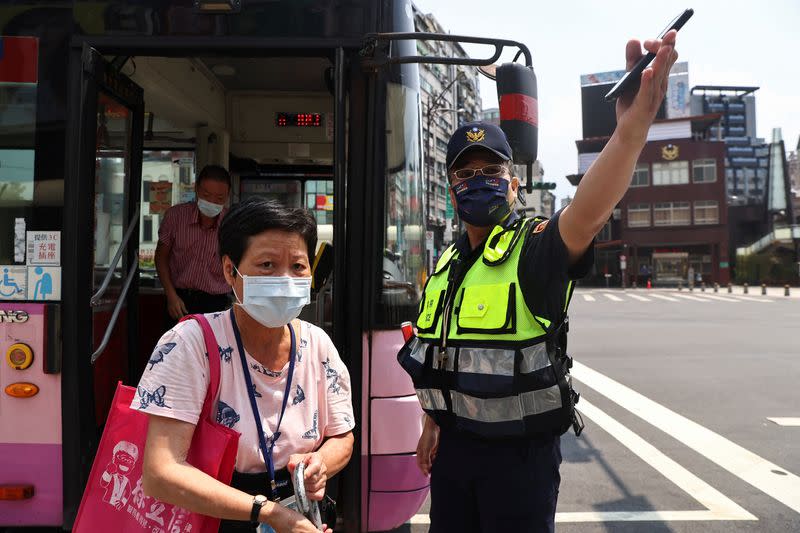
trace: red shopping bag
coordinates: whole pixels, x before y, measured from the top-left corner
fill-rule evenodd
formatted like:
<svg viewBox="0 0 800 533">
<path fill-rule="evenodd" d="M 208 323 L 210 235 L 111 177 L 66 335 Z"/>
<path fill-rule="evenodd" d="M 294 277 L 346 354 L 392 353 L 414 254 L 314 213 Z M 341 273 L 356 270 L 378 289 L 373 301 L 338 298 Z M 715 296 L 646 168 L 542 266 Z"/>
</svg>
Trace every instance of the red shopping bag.
<svg viewBox="0 0 800 533">
<path fill-rule="evenodd" d="M 136 394 L 136 389 L 119 383 L 113 401 L 73 529 L 77 533 L 101 532 L 128 533 L 216 533 L 219 528 L 219 519 L 188 511 L 145 495 L 142 489 L 142 464 L 148 424 L 148 415 L 129 407 Z M 183 320 L 194 319 L 202 326 L 210 368 L 210 381 L 202 411 L 195 430 L 187 459 L 190 464 L 226 484 L 230 484 L 237 454 L 239 433 L 216 422 L 215 400 L 218 394 L 220 381 L 220 361 L 217 342 L 209 324 L 203 315 L 194 315 Z"/>
</svg>

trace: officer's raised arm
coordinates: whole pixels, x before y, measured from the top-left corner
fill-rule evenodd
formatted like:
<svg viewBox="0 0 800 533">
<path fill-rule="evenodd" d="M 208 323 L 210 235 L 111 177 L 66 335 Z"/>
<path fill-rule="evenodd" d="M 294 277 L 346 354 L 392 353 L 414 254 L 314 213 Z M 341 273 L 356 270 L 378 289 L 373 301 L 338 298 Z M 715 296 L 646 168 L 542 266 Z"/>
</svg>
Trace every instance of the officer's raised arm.
<svg viewBox="0 0 800 533">
<path fill-rule="evenodd" d="M 570 263 L 578 261 L 609 218 L 613 209 L 622 198 L 629 187 L 636 162 L 646 142 L 647 134 L 666 92 L 669 73 L 678 56 L 675 50 L 676 31 L 672 30 L 661 40 L 649 40 L 644 43 L 645 50 L 658 54 L 651 66 L 643 71 L 638 92 L 621 95 L 616 104 L 617 126 L 610 140 L 583 177 L 571 203 L 560 215 L 559 226 L 560 233 L 569 253 Z M 638 40 L 630 40 L 626 47 L 626 67 L 629 71 L 643 54 Z"/>
</svg>

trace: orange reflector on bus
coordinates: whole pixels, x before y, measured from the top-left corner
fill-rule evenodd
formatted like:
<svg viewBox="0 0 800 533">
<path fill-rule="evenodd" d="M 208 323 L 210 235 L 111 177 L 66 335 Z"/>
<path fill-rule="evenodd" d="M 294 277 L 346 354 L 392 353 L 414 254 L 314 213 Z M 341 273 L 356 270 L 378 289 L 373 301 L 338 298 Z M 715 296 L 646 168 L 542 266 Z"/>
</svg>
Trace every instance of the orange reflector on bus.
<svg viewBox="0 0 800 533">
<path fill-rule="evenodd" d="M 18 398 L 27 398 L 35 396 L 39 392 L 39 388 L 37 385 L 30 383 L 19 382 L 8 385 L 5 389 L 6 394 Z"/>
<path fill-rule="evenodd" d="M 34 494 L 34 485 L 0 485 L 0 500 L 18 500 L 31 499 Z"/>
</svg>

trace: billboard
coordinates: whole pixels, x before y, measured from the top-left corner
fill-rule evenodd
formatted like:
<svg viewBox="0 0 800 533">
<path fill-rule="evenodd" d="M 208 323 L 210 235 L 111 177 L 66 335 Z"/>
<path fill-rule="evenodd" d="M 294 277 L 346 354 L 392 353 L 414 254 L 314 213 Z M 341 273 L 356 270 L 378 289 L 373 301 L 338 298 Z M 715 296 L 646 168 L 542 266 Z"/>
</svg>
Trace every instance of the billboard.
<svg viewBox="0 0 800 533">
<path fill-rule="evenodd" d="M 688 69 L 688 62 L 675 63 L 670 72 L 666 100 L 666 118 L 670 119 L 675 118 L 681 118 L 691 116 L 691 111 L 690 106 L 691 100 Z"/>
</svg>

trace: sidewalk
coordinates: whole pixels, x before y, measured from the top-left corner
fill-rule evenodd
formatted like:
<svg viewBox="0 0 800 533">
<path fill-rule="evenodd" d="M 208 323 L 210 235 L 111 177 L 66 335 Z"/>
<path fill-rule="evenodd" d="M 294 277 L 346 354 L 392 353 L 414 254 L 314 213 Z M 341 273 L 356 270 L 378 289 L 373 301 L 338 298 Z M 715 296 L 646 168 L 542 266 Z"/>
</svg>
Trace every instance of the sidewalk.
<svg viewBox="0 0 800 533">
<path fill-rule="evenodd" d="M 672 287 L 661 288 L 655 287 L 650 289 L 639 287 L 635 289 L 628 287 L 624 289 L 617 287 L 592 287 L 578 286 L 577 291 L 590 291 L 594 292 L 599 291 L 618 291 L 639 292 L 644 293 L 650 291 L 654 291 L 666 293 L 673 292 L 678 292 L 678 287 Z M 784 286 L 767 287 L 767 296 L 774 298 L 783 298 L 800 299 L 800 287 L 790 287 L 790 297 L 784 297 Z M 754 297 L 762 296 L 761 291 L 761 286 L 749 286 L 747 296 Z M 740 285 L 733 285 L 731 295 L 744 295 L 744 287 Z M 720 286 L 717 294 L 723 296 L 729 293 L 727 286 Z M 706 285 L 705 294 L 714 294 L 714 287 Z M 695 286 L 692 293 L 698 293 L 703 294 L 700 286 Z M 682 292 L 689 293 L 688 287 L 684 286 Z"/>
</svg>

